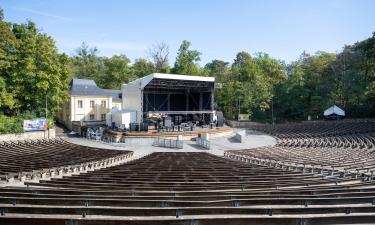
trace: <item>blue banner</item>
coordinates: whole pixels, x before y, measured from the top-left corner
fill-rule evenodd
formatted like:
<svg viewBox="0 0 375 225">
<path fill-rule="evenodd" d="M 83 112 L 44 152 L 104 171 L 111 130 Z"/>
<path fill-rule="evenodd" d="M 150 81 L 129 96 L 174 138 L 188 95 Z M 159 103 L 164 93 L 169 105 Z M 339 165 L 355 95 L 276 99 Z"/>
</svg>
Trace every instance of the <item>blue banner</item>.
<svg viewBox="0 0 375 225">
<path fill-rule="evenodd" d="M 47 124 L 46 119 L 33 119 L 31 120 L 24 120 L 23 125 L 23 129 L 26 133 L 26 131 L 31 131 L 46 130 L 47 128 Z"/>
</svg>

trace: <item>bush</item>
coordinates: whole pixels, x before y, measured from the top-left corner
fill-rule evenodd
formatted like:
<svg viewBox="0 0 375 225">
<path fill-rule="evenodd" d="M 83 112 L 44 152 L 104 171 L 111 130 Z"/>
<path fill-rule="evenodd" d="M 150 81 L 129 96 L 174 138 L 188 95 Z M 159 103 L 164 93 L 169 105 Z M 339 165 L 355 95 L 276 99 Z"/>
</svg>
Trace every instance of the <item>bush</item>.
<svg viewBox="0 0 375 225">
<path fill-rule="evenodd" d="M 36 115 L 28 112 L 27 112 L 17 116 L 8 116 L 1 114 L 0 115 L 0 134 L 20 133 L 24 132 L 23 131 L 23 120 L 27 120 L 35 118 L 39 118 Z M 50 128 L 54 127 L 54 123 L 52 118 L 48 118 L 48 127 Z"/>
<path fill-rule="evenodd" d="M 22 133 L 23 131 L 22 124 L 23 120 L 22 118 L 17 116 L 11 117 L 0 114 L 0 134 L 15 133 Z"/>
</svg>

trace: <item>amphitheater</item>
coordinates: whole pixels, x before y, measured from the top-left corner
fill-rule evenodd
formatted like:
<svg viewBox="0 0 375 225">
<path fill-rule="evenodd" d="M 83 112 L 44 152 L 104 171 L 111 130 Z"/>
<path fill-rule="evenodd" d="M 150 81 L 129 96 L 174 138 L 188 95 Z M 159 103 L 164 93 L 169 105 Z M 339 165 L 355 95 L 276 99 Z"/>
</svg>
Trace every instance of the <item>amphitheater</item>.
<svg viewBox="0 0 375 225">
<path fill-rule="evenodd" d="M 246 141 L 241 144 L 231 142 L 231 137 L 223 137 L 213 140 L 212 150 L 202 150 L 189 147 L 183 150 L 166 150 L 145 145 L 115 146 L 74 138 L 59 138 L 47 140 L 4 142 L 0 146 L 0 224 L 60 224 L 64 225 L 93 224 L 172 224 L 180 225 L 229 224 L 284 224 L 288 225 L 337 224 L 375 224 L 375 119 L 348 119 L 340 121 L 323 121 L 285 124 L 272 126 L 268 125 L 251 126 L 247 131 Z"/>
</svg>

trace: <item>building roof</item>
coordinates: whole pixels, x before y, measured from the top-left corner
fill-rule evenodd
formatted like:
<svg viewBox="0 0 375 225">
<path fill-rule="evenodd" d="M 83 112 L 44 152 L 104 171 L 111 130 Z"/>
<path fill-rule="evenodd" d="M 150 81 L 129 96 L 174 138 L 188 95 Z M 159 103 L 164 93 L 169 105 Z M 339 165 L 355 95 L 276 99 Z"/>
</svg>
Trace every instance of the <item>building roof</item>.
<svg viewBox="0 0 375 225">
<path fill-rule="evenodd" d="M 111 89 L 103 89 L 99 88 L 94 80 L 78 79 L 73 79 L 71 82 L 70 90 L 70 94 L 76 96 L 104 96 L 102 97 L 112 96 L 112 100 L 115 101 L 121 101 L 121 90 Z"/>
<path fill-rule="evenodd" d="M 127 86 L 125 85 L 130 85 L 139 84 L 142 89 L 152 80 L 156 78 L 157 79 L 168 79 L 173 80 L 192 81 L 211 82 L 215 82 L 215 78 L 213 77 L 198 76 L 186 75 L 169 74 L 159 73 L 154 73 L 141 78 L 140 78 L 128 83 L 129 84 L 124 84 L 123 87 Z"/>
</svg>

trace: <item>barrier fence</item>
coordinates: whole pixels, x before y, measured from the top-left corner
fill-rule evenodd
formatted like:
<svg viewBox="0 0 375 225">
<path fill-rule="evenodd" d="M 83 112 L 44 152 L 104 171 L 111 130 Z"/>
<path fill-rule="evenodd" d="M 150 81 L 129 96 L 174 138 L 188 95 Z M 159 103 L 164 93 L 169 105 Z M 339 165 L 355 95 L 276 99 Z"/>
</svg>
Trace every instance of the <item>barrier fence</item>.
<svg viewBox="0 0 375 225">
<path fill-rule="evenodd" d="M 196 143 L 197 145 L 206 149 L 210 149 L 210 141 L 208 141 L 208 140 L 197 137 L 196 139 Z"/>
<path fill-rule="evenodd" d="M 183 149 L 183 142 L 182 140 L 178 140 L 162 138 L 155 138 L 153 144 L 153 146 L 161 147 L 172 148 Z"/>
</svg>

